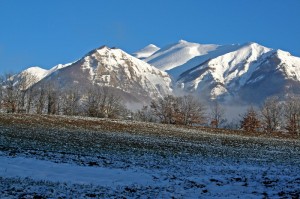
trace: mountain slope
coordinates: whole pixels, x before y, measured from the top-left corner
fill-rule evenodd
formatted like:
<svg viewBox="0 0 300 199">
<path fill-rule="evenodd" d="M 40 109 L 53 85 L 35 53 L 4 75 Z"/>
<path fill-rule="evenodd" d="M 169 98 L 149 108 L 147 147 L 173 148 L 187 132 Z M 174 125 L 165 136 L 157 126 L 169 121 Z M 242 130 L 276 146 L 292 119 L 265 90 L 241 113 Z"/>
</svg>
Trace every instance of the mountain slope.
<svg viewBox="0 0 300 199">
<path fill-rule="evenodd" d="M 36 80 L 36 81 L 40 81 L 43 78 L 48 74 L 48 70 L 41 68 L 37 66 L 33 66 L 35 67 L 31 67 L 25 70 L 20 73 L 19 72 L 19 76 L 34 76 Z"/>
<path fill-rule="evenodd" d="M 244 101 L 253 102 L 261 102 L 267 97 L 274 95 L 281 97 L 292 95 L 300 95 L 300 58 L 292 56 L 287 52 L 279 50 L 275 50 L 270 53 L 259 66 L 252 74 L 248 81 L 241 88 L 239 92 L 239 98 Z"/>
<path fill-rule="evenodd" d="M 299 58 L 294 57 L 283 51 L 270 49 L 255 43 L 247 43 L 233 51 L 208 60 L 181 74 L 176 82 L 177 87 L 187 92 L 195 92 L 207 98 L 219 98 L 228 102 L 234 100 L 250 103 L 260 103 L 267 97 L 273 95 L 278 95 L 283 96 L 289 93 L 299 93 L 300 77 L 299 69 L 300 65 Z"/>
<path fill-rule="evenodd" d="M 41 68 L 37 66 L 31 67 L 26 69 L 13 77 L 14 78 L 14 82 L 22 81 L 24 84 L 24 89 L 28 89 L 30 87 L 43 79 L 48 76 L 60 69 L 66 67 L 70 65 L 71 63 L 67 64 L 59 64 L 55 66 L 48 70 Z"/>
<path fill-rule="evenodd" d="M 75 62 L 63 65 L 58 65 L 49 70 L 45 70 L 37 67 L 33 67 L 26 70 L 19 74 L 19 77 L 26 74 L 34 74 L 36 80 L 28 85 L 38 84 L 53 84 L 58 85 L 60 89 L 75 87 L 85 90 L 92 85 L 96 85 L 108 87 L 116 92 L 128 101 L 143 102 L 172 93 L 177 94 L 182 93 L 196 94 L 209 100 L 216 98 L 227 103 L 248 103 L 259 104 L 267 97 L 274 95 L 282 96 L 282 97 L 293 94 L 300 94 L 300 58 L 293 56 L 286 52 L 265 47 L 256 43 L 251 43 L 232 45 L 216 45 L 210 44 L 204 45 L 181 40 L 178 43 L 170 45 L 159 50 L 156 46 L 150 45 L 135 54 L 138 57 L 148 57 L 142 60 L 136 58 L 119 49 L 104 46 L 90 52 L 82 58 Z"/>
<path fill-rule="evenodd" d="M 122 95 L 127 95 L 127 99 L 143 101 L 145 99 L 150 99 L 159 97 L 171 93 L 172 89 L 170 88 L 171 80 L 168 74 L 128 54 L 120 49 L 114 49 L 104 46 L 90 52 L 81 59 L 52 73 L 42 80 L 42 82 L 49 82 L 57 84 L 62 88 L 67 88 L 71 86 L 78 86 L 84 89 L 92 85 L 106 86 L 121 91 Z"/>
<path fill-rule="evenodd" d="M 164 71 L 170 70 L 185 63 L 191 59 L 197 56 L 206 54 L 211 51 L 215 50 L 219 46 L 217 45 L 203 45 L 195 43 L 188 42 L 183 40 L 180 40 L 179 42 L 168 46 L 159 50 L 149 57 L 145 59 L 145 61 Z"/>
<path fill-rule="evenodd" d="M 219 46 L 203 55 L 196 56 L 189 60 L 185 63 L 181 65 L 175 67 L 167 71 L 173 78 L 176 81 L 181 74 L 193 68 L 201 63 L 203 63 L 209 60 L 225 54 L 236 50 L 240 48 L 242 46 L 237 44 L 238 45 L 227 45 Z"/>
<path fill-rule="evenodd" d="M 135 52 L 134 54 L 133 52 L 133 56 L 135 56 L 137 58 L 141 59 L 145 59 L 147 58 L 159 50 L 160 48 L 152 44 L 149 45 L 140 50 Z"/>
<path fill-rule="evenodd" d="M 14 84 L 18 83 L 23 84 L 19 86 L 23 87 L 21 88 L 25 90 L 27 89 L 33 85 L 38 82 L 46 76 L 47 76 L 48 72 L 49 71 L 36 66 L 32 67 L 31 67 L 23 71 L 16 75 L 12 76 L 12 81 L 13 79 Z"/>
</svg>

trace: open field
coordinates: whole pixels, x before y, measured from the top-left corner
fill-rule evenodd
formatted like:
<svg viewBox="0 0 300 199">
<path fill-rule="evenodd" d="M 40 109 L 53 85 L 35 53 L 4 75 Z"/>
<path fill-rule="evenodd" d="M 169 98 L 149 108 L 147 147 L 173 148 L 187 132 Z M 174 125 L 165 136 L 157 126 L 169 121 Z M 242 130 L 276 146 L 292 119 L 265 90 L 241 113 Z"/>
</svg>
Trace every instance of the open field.
<svg viewBox="0 0 300 199">
<path fill-rule="evenodd" d="M 31 198 L 35 197 L 48 198 L 104 198 L 172 198 L 246 198 L 286 198 L 299 197 L 300 191 L 300 138 L 284 135 L 258 135 L 234 131 L 156 124 L 137 122 L 77 117 L 0 114 L 0 195 L 9 198 Z"/>
</svg>

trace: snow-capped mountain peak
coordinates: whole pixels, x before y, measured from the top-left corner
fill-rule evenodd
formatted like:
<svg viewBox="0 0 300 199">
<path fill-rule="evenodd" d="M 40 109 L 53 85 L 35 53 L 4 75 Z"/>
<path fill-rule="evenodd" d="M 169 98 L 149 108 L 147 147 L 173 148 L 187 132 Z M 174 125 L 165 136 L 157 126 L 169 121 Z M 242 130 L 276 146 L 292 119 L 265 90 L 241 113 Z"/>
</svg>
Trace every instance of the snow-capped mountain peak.
<svg viewBox="0 0 300 199">
<path fill-rule="evenodd" d="M 174 44 L 168 46 L 164 48 L 162 48 L 149 57 L 144 60 L 160 69 L 165 71 L 170 70 L 176 67 L 185 63 L 191 59 L 197 56 L 201 55 L 206 54 L 210 51 L 214 50 L 219 46 L 217 45 L 213 45 L 209 44 L 205 45 L 201 44 L 188 42 L 183 40 L 180 40 L 180 41 Z"/>
<path fill-rule="evenodd" d="M 34 74 L 37 78 L 36 82 L 41 81 L 54 81 L 63 88 L 76 84 L 81 86 L 96 85 L 113 88 L 124 93 L 132 99 L 137 97 L 141 101 L 151 98 L 156 98 L 174 92 L 174 94 L 181 93 L 190 93 L 197 94 L 208 99 L 217 98 L 226 101 L 233 101 L 233 99 L 245 102 L 257 103 L 261 103 L 266 97 L 274 95 L 283 96 L 289 93 L 300 94 L 300 58 L 293 56 L 289 53 L 281 50 L 273 49 L 266 47 L 254 42 L 249 42 L 241 45 L 237 44 L 226 45 L 204 44 L 194 43 L 183 40 L 179 40 L 178 42 L 159 49 L 156 45 L 150 44 L 141 50 L 134 53 L 135 57 L 118 48 L 111 48 L 107 46 L 102 46 L 91 51 L 82 58 L 70 64 L 60 64 L 55 66 L 49 70 L 45 70 L 38 67 L 32 67 L 22 72 L 25 73 Z"/>
<path fill-rule="evenodd" d="M 52 68 L 54 70 L 45 78 L 41 81 L 49 81 L 54 82 L 62 88 L 67 88 L 71 86 L 80 84 L 80 87 L 84 88 L 88 88 L 92 85 L 97 85 L 101 87 L 110 87 L 120 94 L 130 99 L 128 100 L 141 101 L 161 97 L 172 92 L 171 85 L 171 80 L 168 74 L 154 67 L 143 61 L 132 56 L 118 48 L 110 48 L 106 46 L 101 47 L 93 50 L 77 61 L 66 65 L 58 65 Z"/>
<path fill-rule="evenodd" d="M 159 50 L 160 48 L 153 44 L 150 44 L 145 47 L 146 49 L 150 48 L 154 48 Z"/>
<path fill-rule="evenodd" d="M 296 81 L 300 81 L 300 58 L 298 57 L 293 56 L 288 52 L 280 50 L 277 50 L 276 52 L 276 56 L 280 61 L 280 63 L 278 65 L 278 69 L 282 71 L 285 74 L 287 79 L 295 80 Z"/>
<path fill-rule="evenodd" d="M 30 87 L 43 79 L 51 75 L 57 71 L 68 66 L 72 64 L 73 63 L 70 63 L 66 64 L 59 64 L 55 66 L 48 70 L 42 68 L 37 66 L 30 67 L 21 72 L 13 77 L 15 82 L 17 82 L 22 79 L 23 82 L 24 80 L 26 84 L 25 89 L 26 89 Z"/>
<path fill-rule="evenodd" d="M 188 41 L 182 39 L 177 42 L 179 43 L 188 43 Z"/>
<path fill-rule="evenodd" d="M 31 75 L 35 77 L 40 80 L 41 79 L 45 77 L 48 73 L 48 70 L 41 68 L 37 66 L 32 66 L 34 67 L 31 67 L 25 70 L 20 73 L 22 75 Z"/>
<path fill-rule="evenodd" d="M 150 44 L 148 45 L 142 49 L 133 53 L 133 57 L 134 56 L 137 58 L 141 59 L 145 59 L 153 54 L 159 50 L 160 48 L 153 44 Z"/>
<path fill-rule="evenodd" d="M 187 92 L 192 92 L 200 94 L 209 98 L 221 97 L 230 101 L 234 98 L 244 101 L 251 101 L 251 103 L 260 103 L 268 96 L 276 94 L 279 95 L 284 95 L 286 88 L 290 88 L 290 92 L 296 93 L 300 91 L 300 58 L 294 57 L 287 52 L 279 50 L 274 50 L 253 42 L 250 42 L 243 45 L 226 46 L 222 46 L 213 51 L 209 52 L 208 55 L 201 55 L 191 60 L 186 64 L 176 67 L 168 72 L 175 78 L 176 87 Z M 222 53 L 219 52 L 223 47 Z M 295 87 L 296 83 L 299 87 Z"/>
</svg>

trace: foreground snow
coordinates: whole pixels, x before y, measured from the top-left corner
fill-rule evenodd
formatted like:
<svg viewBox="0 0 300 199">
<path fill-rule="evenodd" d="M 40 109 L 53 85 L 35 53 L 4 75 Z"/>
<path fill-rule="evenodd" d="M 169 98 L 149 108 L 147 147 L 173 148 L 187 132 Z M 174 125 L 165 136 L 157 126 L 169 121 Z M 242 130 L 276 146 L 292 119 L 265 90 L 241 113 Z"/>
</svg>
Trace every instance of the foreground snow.
<svg viewBox="0 0 300 199">
<path fill-rule="evenodd" d="M 143 168 L 135 167 L 128 169 L 107 168 L 80 166 L 71 164 L 59 163 L 55 163 L 48 161 L 31 158 L 15 157 L 17 158 L 0 157 L 0 180 L 1 184 L 0 189 L 4 197 L 8 196 L 13 197 L 24 195 L 31 196 L 37 195 L 49 198 L 56 198 L 64 194 L 66 198 L 81 197 L 109 197 L 124 196 L 133 198 L 138 197 L 144 198 L 151 197 L 164 197 L 169 198 L 173 196 L 181 198 L 235 198 L 239 196 L 249 198 L 259 198 L 264 196 L 268 196 L 272 198 L 279 198 L 282 196 L 295 196 L 299 195 L 300 189 L 299 167 L 286 165 L 244 163 L 221 159 L 213 161 L 212 160 L 202 161 L 199 159 L 185 159 L 185 162 L 179 158 L 167 158 L 170 164 L 159 169 L 151 168 L 147 169 Z M 176 168 L 176 172 L 172 166 Z"/>
<path fill-rule="evenodd" d="M 99 168 L 87 167 L 69 164 L 61 163 L 60 164 L 42 160 L 38 160 L 33 158 L 28 158 L 18 157 L 14 158 L 4 157 L 0 157 L 0 176 L 8 178 L 18 177 L 25 178 L 30 178 L 36 180 L 45 180 L 55 182 L 63 182 L 81 184 L 91 184 L 114 187 L 119 185 L 136 184 L 145 185 L 151 181 L 151 175 L 144 174 L 140 171 L 128 170 L 117 169 L 103 168 Z"/>
</svg>

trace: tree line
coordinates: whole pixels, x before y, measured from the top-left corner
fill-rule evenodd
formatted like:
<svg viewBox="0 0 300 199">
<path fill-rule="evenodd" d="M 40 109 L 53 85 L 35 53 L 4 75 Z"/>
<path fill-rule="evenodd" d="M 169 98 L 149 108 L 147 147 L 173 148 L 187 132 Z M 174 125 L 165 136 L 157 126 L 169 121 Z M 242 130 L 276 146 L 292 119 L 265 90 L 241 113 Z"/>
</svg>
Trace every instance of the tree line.
<svg viewBox="0 0 300 199">
<path fill-rule="evenodd" d="M 300 96 L 289 96 L 284 102 L 277 97 L 273 97 L 267 98 L 259 110 L 256 110 L 252 107 L 249 108 L 242 118 L 241 123 L 241 128 L 246 131 L 253 132 L 264 132 L 268 133 L 285 131 L 292 134 L 300 135 Z"/>
<path fill-rule="evenodd" d="M 209 103 L 209 105 L 200 101 L 196 97 L 189 95 L 176 97 L 172 95 L 168 95 L 152 101 L 138 110 L 134 111 L 128 110 L 122 101 L 120 97 L 113 93 L 109 87 L 101 87 L 93 84 L 83 90 L 78 86 L 68 87 L 68 89 L 60 89 L 59 86 L 51 83 L 44 84 L 38 83 L 32 86 L 36 81 L 36 77 L 25 73 L 17 77 L 9 74 L 0 78 L 0 111 L 7 113 L 48 114 L 57 115 L 75 115 L 105 118 L 118 118 L 178 125 L 193 125 L 210 126 L 216 128 L 225 128 L 227 122 L 225 112 L 225 108 L 216 100 Z M 251 106 L 241 118 L 238 127 L 243 130 L 250 132 L 264 132 L 269 133 L 274 132 L 285 131 L 294 134 L 300 135 L 300 98 L 295 96 L 282 101 L 277 97 L 267 98 L 259 110 Z"/>
<path fill-rule="evenodd" d="M 46 114 L 57 115 L 80 115 L 94 117 L 98 117 L 117 118 L 126 113 L 126 108 L 122 105 L 121 98 L 112 93 L 108 87 L 90 86 L 88 88 L 82 89 L 78 86 L 72 86 L 67 89 L 60 89 L 59 86 L 53 83 L 37 83 L 36 85 L 32 86 L 36 79 L 35 77 L 29 74 L 24 74 L 18 78 L 12 75 L 7 75 L 1 78 L 2 85 L 0 87 L 0 111 L 8 113 Z"/>
</svg>

